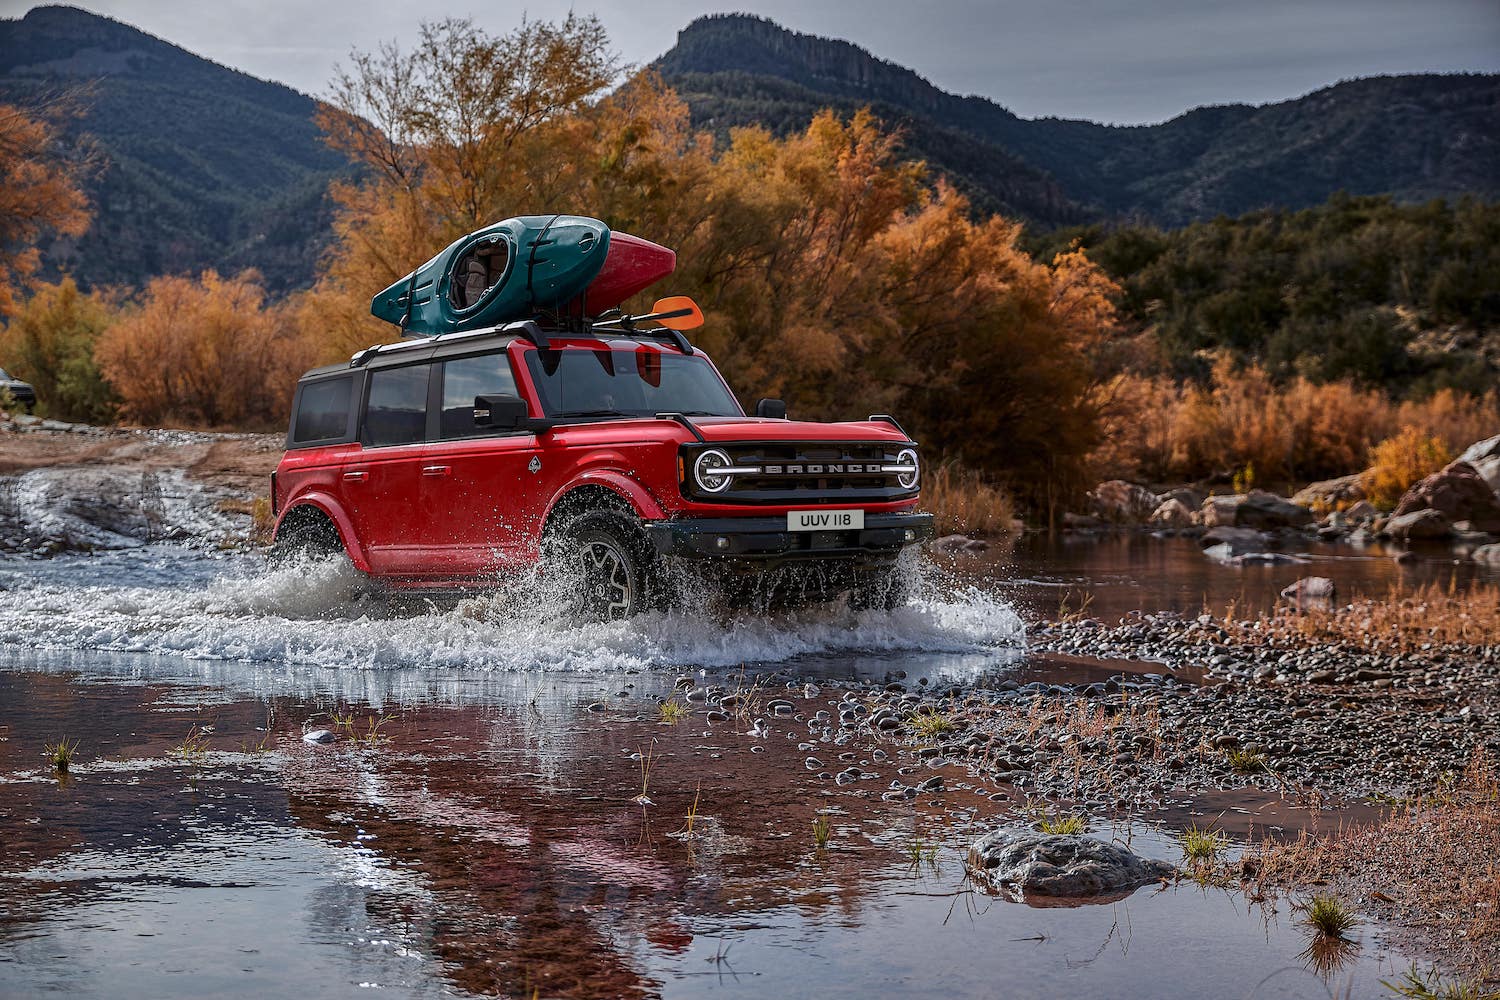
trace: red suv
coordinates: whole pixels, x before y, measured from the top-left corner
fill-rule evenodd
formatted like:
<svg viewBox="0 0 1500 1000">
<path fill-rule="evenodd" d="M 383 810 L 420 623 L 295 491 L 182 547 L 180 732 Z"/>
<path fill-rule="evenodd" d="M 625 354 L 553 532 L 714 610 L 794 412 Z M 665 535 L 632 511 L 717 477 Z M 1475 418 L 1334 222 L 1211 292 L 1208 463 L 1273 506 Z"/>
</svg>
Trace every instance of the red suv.
<svg viewBox="0 0 1500 1000">
<path fill-rule="evenodd" d="M 890 416 L 837 424 L 788 421 L 783 403 L 766 399 L 748 417 L 712 362 L 675 330 L 622 330 L 617 333 L 548 332 L 528 321 L 367 349 L 344 364 L 311 370 L 297 384 L 286 452 L 271 482 L 278 548 L 343 550 L 358 570 L 387 585 L 404 589 L 473 586 L 504 572 L 532 567 L 547 557 L 582 576 L 578 612 L 593 618 L 621 618 L 670 601 L 670 560 L 693 560 L 754 573 L 773 570 L 847 591 L 863 604 L 892 603 L 902 596 L 897 556 L 932 533 L 932 515 L 918 512 L 918 447 Z"/>
</svg>

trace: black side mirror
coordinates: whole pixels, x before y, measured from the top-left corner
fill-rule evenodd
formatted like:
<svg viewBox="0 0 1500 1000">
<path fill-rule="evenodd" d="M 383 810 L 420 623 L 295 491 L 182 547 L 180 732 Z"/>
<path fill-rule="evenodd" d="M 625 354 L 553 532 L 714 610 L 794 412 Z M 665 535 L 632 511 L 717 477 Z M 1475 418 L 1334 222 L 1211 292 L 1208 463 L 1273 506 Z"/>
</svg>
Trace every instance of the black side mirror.
<svg viewBox="0 0 1500 1000">
<path fill-rule="evenodd" d="M 757 404 L 755 414 L 759 418 L 785 419 L 787 411 L 786 403 L 781 399 L 762 398 Z"/>
<path fill-rule="evenodd" d="M 528 429 L 528 409 L 525 401 L 514 395 L 502 394 L 479 396 L 475 397 L 473 414 L 476 427 L 489 427 L 511 431 Z"/>
</svg>

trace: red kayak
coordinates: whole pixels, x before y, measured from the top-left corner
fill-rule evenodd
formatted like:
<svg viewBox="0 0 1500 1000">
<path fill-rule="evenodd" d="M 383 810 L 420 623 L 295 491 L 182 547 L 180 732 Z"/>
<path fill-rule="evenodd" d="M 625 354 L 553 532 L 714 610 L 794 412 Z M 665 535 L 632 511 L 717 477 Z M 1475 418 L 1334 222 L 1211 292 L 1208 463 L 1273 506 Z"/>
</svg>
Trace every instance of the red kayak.
<svg viewBox="0 0 1500 1000">
<path fill-rule="evenodd" d="M 588 286 L 585 293 L 585 315 L 595 316 L 622 303 L 630 297 L 672 273 L 675 268 L 676 255 L 673 250 L 627 233 L 612 231 L 605 262 L 599 273 Z"/>
</svg>

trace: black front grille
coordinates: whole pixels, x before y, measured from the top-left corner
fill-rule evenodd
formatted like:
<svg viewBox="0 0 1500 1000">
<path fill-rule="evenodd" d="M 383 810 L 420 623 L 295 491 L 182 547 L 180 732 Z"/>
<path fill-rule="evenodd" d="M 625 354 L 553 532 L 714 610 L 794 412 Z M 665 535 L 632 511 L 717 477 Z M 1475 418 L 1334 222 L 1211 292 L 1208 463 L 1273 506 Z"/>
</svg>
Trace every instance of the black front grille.
<svg viewBox="0 0 1500 1000">
<path fill-rule="evenodd" d="M 818 502 L 833 505 L 896 500 L 914 495 L 918 491 L 901 487 L 896 474 L 865 470 L 894 463 L 905 444 L 842 442 L 742 442 L 710 446 L 727 454 L 735 467 L 759 467 L 763 473 L 735 475 L 729 488 L 716 494 L 700 489 L 693 476 L 693 462 L 704 449 L 694 448 L 685 453 L 685 492 L 693 498 L 716 503 L 795 503 Z"/>
</svg>

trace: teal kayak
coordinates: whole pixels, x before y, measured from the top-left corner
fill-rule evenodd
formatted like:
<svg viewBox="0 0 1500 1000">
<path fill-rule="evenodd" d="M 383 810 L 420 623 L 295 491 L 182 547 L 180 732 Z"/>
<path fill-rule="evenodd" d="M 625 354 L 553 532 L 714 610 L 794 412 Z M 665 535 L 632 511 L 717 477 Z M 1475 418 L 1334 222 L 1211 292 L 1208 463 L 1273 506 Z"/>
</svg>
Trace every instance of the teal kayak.
<svg viewBox="0 0 1500 1000">
<path fill-rule="evenodd" d="M 406 336 L 433 336 L 498 325 L 532 317 L 540 310 L 558 311 L 583 293 L 603 268 L 609 249 L 611 232 L 603 222 L 583 216 L 525 216 L 504 220 L 461 238 L 412 272 L 376 295 L 370 304 L 373 315 L 401 327 Z"/>
</svg>

